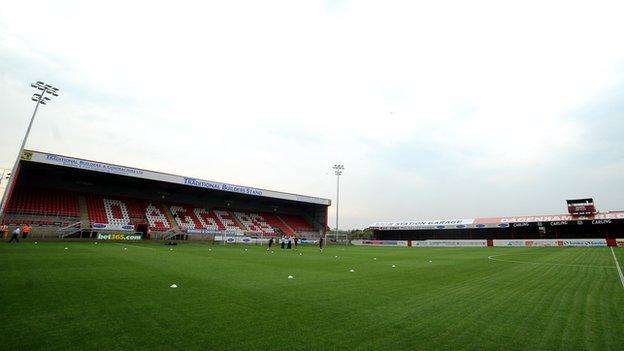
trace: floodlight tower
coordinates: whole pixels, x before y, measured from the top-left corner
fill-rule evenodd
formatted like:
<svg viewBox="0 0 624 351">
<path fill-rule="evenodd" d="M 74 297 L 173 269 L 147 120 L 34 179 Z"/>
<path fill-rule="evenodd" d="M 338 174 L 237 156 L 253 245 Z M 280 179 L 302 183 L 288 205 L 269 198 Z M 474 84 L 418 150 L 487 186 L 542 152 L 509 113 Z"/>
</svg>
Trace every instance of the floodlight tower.
<svg viewBox="0 0 624 351">
<path fill-rule="evenodd" d="M 333 167 L 335 174 L 337 177 L 337 187 L 336 208 L 336 223 L 335 230 L 336 234 L 338 234 L 339 214 L 339 180 L 341 175 L 344 170 L 344 166 L 340 164 L 337 164 L 333 166 Z"/>
<path fill-rule="evenodd" d="M 4 218 L 6 202 L 8 200 L 8 195 L 12 190 L 16 176 L 16 171 L 30 132 L 38 109 L 39 105 L 45 105 L 52 99 L 48 95 L 55 97 L 58 96 L 59 89 L 40 81 L 35 82 L 30 86 L 38 91 L 32 96 L 31 100 L 36 102 L 35 108 L 30 120 L 30 122 L 23 140 L 15 162 L 13 166 L 7 186 L 4 191 L 0 205 L 0 223 Z"/>
</svg>

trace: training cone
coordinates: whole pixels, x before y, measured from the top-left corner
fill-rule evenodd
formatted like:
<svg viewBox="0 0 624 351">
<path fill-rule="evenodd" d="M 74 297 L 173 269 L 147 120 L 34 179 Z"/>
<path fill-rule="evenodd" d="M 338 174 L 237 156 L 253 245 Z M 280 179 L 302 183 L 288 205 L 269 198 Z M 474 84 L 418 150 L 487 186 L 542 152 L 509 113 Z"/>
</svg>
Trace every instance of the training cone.
<svg viewBox="0 0 624 351">
<path fill-rule="evenodd" d="M 169 287 L 172 288 L 176 288 L 179 287 L 175 284 L 173 284 Z"/>
<path fill-rule="evenodd" d="M 294 279 L 294 278 L 291 274 L 290 276 L 289 274 L 288 279 Z"/>
</svg>

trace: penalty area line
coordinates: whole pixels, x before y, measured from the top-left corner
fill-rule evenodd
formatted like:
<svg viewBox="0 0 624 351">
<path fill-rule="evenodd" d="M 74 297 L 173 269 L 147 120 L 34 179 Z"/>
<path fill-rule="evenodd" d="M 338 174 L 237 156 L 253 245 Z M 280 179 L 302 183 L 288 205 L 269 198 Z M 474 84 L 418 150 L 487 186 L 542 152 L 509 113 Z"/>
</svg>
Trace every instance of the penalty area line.
<svg viewBox="0 0 624 351">
<path fill-rule="evenodd" d="M 610 247 L 613 258 L 615 262 L 616 266 L 623 289 L 624 287 L 624 276 L 621 269 L 618 261 L 613 249 L 613 247 Z"/>
</svg>

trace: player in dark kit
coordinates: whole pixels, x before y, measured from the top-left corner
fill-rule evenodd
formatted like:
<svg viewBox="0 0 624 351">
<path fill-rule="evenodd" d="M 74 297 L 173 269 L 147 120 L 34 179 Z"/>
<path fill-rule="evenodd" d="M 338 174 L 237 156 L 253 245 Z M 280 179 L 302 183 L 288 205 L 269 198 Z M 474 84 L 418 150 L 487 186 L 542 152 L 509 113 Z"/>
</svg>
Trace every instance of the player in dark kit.
<svg viewBox="0 0 624 351">
<path fill-rule="evenodd" d="M 319 239 L 319 248 L 322 253 L 323 247 L 323 238 L 322 235 Z"/>
<path fill-rule="evenodd" d="M 269 243 L 268 241 L 268 246 L 267 251 L 270 251 L 273 244 L 273 238 L 270 238 Z"/>
</svg>

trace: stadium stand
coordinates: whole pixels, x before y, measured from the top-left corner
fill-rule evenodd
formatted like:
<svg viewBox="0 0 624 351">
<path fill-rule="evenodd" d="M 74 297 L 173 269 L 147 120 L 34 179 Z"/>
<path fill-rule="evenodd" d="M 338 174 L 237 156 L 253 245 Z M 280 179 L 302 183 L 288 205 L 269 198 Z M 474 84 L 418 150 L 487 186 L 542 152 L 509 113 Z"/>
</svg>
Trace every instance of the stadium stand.
<svg viewBox="0 0 624 351">
<path fill-rule="evenodd" d="M 169 207 L 173 215 L 178 226 L 183 229 L 188 230 L 196 230 L 203 229 L 201 223 L 190 206 L 173 205 Z"/>
<path fill-rule="evenodd" d="M 213 210 L 214 213 L 221 223 L 226 230 L 234 230 L 238 231 L 242 229 L 244 229 L 237 225 L 232 214 L 227 211 L 223 210 Z"/>
<path fill-rule="evenodd" d="M 279 217 L 291 228 L 297 232 L 314 232 L 314 227 L 300 216 L 279 214 Z"/>
<path fill-rule="evenodd" d="M 223 230 L 226 228 L 221 223 L 213 212 L 202 208 L 194 208 L 194 212 L 201 224 L 203 229 L 214 230 Z"/>
<path fill-rule="evenodd" d="M 235 211 L 234 214 L 239 221 L 245 228 L 247 230 L 251 232 L 261 233 L 265 235 L 273 236 L 275 235 L 275 231 L 266 221 L 260 214 L 256 213 L 248 213 Z"/>
<path fill-rule="evenodd" d="M 100 196 L 92 195 L 87 195 L 86 199 L 88 211 L 88 219 L 91 224 L 96 223 L 108 223 L 108 220 L 106 212 L 104 208 L 104 204 L 102 199 Z"/>
<path fill-rule="evenodd" d="M 298 216 L 273 213 L 218 209 L 207 209 L 184 204 L 164 205 L 160 203 L 121 197 L 65 192 L 47 189 L 24 188 L 17 189 L 7 211 L 13 218 L 5 219 L 3 223 L 13 225 L 29 223 L 35 225 L 63 226 L 79 221 L 81 214 L 79 203 L 84 196 L 86 213 L 83 218 L 88 218 L 88 225 L 99 224 L 107 224 L 115 226 L 131 225 L 148 225 L 151 230 L 164 232 L 173 228 L 170 218 L 175 221 L 178 227 L 183 230 L 234 230 L 238 232 L 260 233 L 264 236 L 295 235 L 299 232 L 313 231 L 313 226 Z"/>
<path fill-rule="evenodd" d="M 127 225 L 131 223 L 130 219 L 130 215 L 127 207 L 125 203 L 120 200 L 105 198 L 103 200 L 105 213 L 107 218 L 107 222 L 106 223 L 114 225 Z"/>
<path fill-rule="evenodd" d="M 288 236 L 292 236 L 296 235 L 296 232 L 281 219 L 275 214 L 271 213 L 265 213 L 261 213 L 267 224 L 271 226 L 274 230 L 278 229 L 283 234 Z"/>
<path fill-rule="evenodd" d="M 11 202 L 8 204 L 7 213 L 13 213 L 42 216 L 65 217 L 79 217 L 78 199 L 76 195 L 72 193 L 52 190 L 48 189 L 32 188 L 24 188 L 16 190 Z"/>
<path fill-rule="evenodd" d="M 157 209 L 157 207 L 149 208 L 151 204 L 146 204 L 133 199 L 127 199 L 108 197 L 104 197 L 93 195 L 86 195 L 87 202 L 88 216 L 90 224 L 99 223 L 117 225 L 124 225 L 131 224 L 136 225 L 149 223 L 149 219 L 155 220 L 154 215 L 149 216 L 148 213 L 153 214 Z M 170 227 L 168 222 L 165 217 L 163 221 L 162 217 L 159 222 L 161 226 L 155 225 L 153 226 L 166 228 Z M 160 215 L 164 215 L 160 211 Z"/>
<path fill-rule="evenodd" d="M 33 233 L 42 238 L 82 238 L 108 240 L 136 240 L 137 234 L 141 234 L 140 238 L 163 239 L 172 237 L 200 239 L 218 235 L 257 236 L 300 235 L 299 229 L 318 232 L 326 228 L 328 207 L 331 200 L 321 198 L 204 180 L 189 177 L 29 150 L 25 150 L 18 164 L 19 170 L 0 207 L 1 222 L 15 226 L 28 223 L 38 227 Z M 281 209 L 289 215 L 282 215 L 276 209 Z"/>
<path fill-rule="evenodd" d="M 145 206 L 145 212 L 144 212 L 150 227 L 153 230 L 161 231 L 165 231 L 171 229 L 172 227 L 163 211 L 163 206 L 159 204 L 147 203 Z"/>
<path fill-rule="evenodd" d="M 141 201 L 136 200 L 132 199 L 120 199 L 125 203 L 130 219 L 131 224 L 147 224 L 146 217 L 146 204 Z"/>
</svg>

